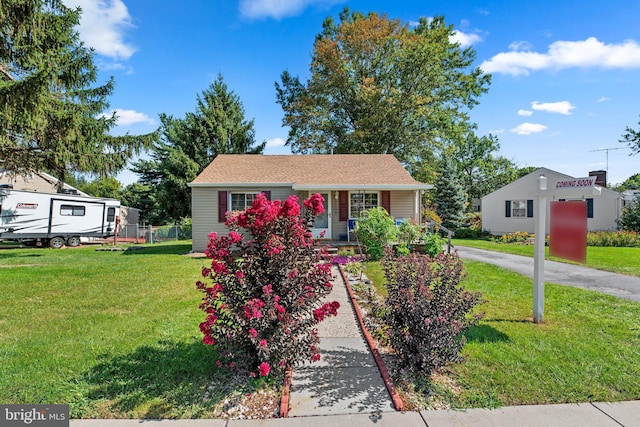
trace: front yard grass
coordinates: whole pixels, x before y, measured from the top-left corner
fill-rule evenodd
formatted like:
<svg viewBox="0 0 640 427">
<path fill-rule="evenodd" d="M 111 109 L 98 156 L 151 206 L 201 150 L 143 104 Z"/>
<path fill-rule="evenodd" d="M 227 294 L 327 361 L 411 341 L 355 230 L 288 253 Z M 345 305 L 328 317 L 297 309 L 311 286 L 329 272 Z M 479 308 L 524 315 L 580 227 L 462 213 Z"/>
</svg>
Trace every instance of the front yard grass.
<svg viewBox="0 0 640 427">
<path fill-rule="evenodd" d="M 73 418 L 219 418 L 218 408 L 234 396 L 258 395 L 255 383 L 243 377 L 239 383 L 217 368 L 215 350 L 202 344 L 198 325 L 204 318 L 198 307 L 201 297 L 194 284 L 207 260 L 181 256 L 190 249 L 190 242 L 170 242 L 127 252 L 98 252 L 92 247 L 69 249 L 12 249 L 0 251 L 0 403 L 69 403 Z M 466 363 L 452 366 L 446 374 L 454 387 L 433 382 L 431 391 L 454 407 L 489 407 L 515 404 L 626 400 L 640 398 L 640 304 L 588 291 L 554 285 L 546 285 L 545 325 L 532 325 L 532 280 L 493 266 L 467 261 L 469 275 L 465 286 L 482 291 L 487 302 L 481 309 L 487 313 L 480 325 L 469 332 L 465 349 Z M 382 271 L 371 264 L 365 272 L 379 287 L 384 288 Z"/>
<path fill-rule="evenodd" d="M 587 251 L 586 262 L 585 266 L 592 268 L 629 275 L 640 276 L 640 248 L 616 247 L 598 247 L 588 246 Z M 525 256 L 533 257 L 534 253 L 534 246 L 521 244 L 508 244 L 478 239 L 452 239 L 453 246 L 465 246 L 499 252 Z M 573 263 L 571 261 L 549 256 L 549 248 L 545 247 L 545 258 L 550 260 L 562 262 Z"/>
<path fill-rule="evenodd" d="M 492 265 L 465 260 L 468 276 L 463 283 L 467 289 L 481 291 L 487 302 L 479 308 L 486 314 L 477 327 L 472 328 L 466 335 L 467 341 L 463 351 L 466 362 L 452 365 L 439 372 L 429 384 L 419 380 L 413 388 L 430 394 L 421 400 L 437 408 L 440 401 L 454 408 L 493 407 L 509 405 L 631 400 L 640 398 L 640 304 L 593 292 L 559 285 L 547 284 L 545 288 L 545 323 L 540 325 L 532 324 L 533 300 L 532 280 Z M 366 272 L 375 271 L 375 267 L 368 264 Z M 379 279 L 374 279 L 376 289 L 380 288 Z"/>
<path fill-rule="evenodd" d="M 190 241 L 148 246 L 141 250 L 122 252 L 98 252 L 92 247 L 55 250 L 46 248 L 6 250 L 0 252 L 0 403 L 64 403 L 70 405 L 72 418 L 209 418 L 215 415 L 214 407 L 234 392 L 252 392 L 251 384 L 233 385 L 215 365 L 216 355 L 212 348 L 202 344 L 198 325 L 205 317 L 198 307 L 202 295 L 194 285 L 208 259 L 194 259 L 182 255 L 191 249 Z M 209 387 L 218 381 L 219 387 Z"/>
<path fill-rule="evenodd" d="M 531 322 L 533 301 L 532 280 L 498 267 L 477 262 L 464 261 L 469 274 L 465 284 L 469 289 L 482 291 L 487 302 L 483 308 L 486 314 L 479 326 L 469 331 L 465 351 L 467 362 L 454 367 L 454 374 L 465 390 L 456 398 L 460 406 L 490 406 L 495 403 L 502 405 L 628 400 L 640 398 L 640 326 L 640 304 L 591 291 L 551 284 L 545 285 L 545 323 L 537 326 Z"/>
</svg>

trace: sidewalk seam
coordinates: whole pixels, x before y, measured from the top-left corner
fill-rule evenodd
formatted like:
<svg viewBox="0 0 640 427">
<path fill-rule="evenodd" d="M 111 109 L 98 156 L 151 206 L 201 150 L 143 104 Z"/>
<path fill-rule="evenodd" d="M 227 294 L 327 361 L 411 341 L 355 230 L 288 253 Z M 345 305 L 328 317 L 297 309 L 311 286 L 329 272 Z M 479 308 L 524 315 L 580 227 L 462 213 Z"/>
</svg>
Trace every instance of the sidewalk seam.
<svg viewBox="0 0 640 427">
<path fill-rule="evenodd" d="M 592 402 L 589 402 L 590 405 L 595 408 L 602 413 L 619 425 L 623 427 L 625 427 L 624 425 L 614 418 L 609 414 L 597 406 Z"/>
</svg>

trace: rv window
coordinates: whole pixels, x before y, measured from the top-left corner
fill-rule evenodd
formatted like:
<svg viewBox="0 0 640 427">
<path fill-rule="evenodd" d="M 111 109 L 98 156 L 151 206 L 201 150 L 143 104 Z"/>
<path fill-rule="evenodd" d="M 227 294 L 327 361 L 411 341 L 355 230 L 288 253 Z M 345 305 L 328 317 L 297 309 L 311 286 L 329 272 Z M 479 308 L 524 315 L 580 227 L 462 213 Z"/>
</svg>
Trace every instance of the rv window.
<svg viewBox="0 0 640 427">
<path fill-rule="evenodd" d="M 85 207 L 83 206 L 71 205 L 61 205 L 60 211 L 60 215 L 63 216 L 84 216 L 85 214 Z"/>
<path fill-rule="evenodd" d="M 107 222 L 113 222 L 115 219 L 115 209 L 114 207 L 110 207 L 107 211 Z"/>
</svg>

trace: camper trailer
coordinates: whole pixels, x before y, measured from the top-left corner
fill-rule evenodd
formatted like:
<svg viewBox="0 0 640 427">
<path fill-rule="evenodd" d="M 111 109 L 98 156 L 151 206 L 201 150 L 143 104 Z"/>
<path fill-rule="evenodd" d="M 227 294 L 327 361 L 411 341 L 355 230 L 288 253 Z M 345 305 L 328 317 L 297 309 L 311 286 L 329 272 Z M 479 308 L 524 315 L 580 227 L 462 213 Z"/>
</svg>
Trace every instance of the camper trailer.
<svg viewBox="0 0 640 427">
<path fill-rule="evenodd" d="M 54 248 L 60 248 L 65 245 L 72 247 L 79 246 L 82 237 L 93 237 L 104 238 L 112 236 L 116 233 L 120 204 L 118 200 L 103 198 L 96 198 L 83 196 L 69 192 L 52 194 L 39 192 L 14 190 L 9 186 L 0 189 L 0 239 L 17 240 L 24 244 L 37 246 L 48 245 Z"/>
</svg>

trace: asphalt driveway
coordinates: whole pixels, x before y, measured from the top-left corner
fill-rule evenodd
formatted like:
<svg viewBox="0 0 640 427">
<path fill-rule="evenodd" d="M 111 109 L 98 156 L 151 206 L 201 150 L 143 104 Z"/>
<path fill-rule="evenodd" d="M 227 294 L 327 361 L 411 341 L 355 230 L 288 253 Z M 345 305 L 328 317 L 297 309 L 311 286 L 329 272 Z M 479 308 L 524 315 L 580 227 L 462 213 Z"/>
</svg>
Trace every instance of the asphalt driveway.
<svg viewBox="0 0 640 427">
<path fill-rule="evenodd" d="M 545 260 L 545 282 L 564 285 L 596 291 L 632 301 L 640 302 L 640 277 L 623 275 L 585 267 L 553 261 Z M 469 247 L 458 246 L 453 249 L 458 251 L 459 256 L 464 259 L 468 259 L 496 265 L 533 279 L 534 267 L 534 258 L 483 250 Z"/>
</svg>

